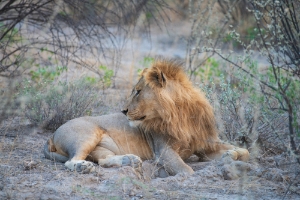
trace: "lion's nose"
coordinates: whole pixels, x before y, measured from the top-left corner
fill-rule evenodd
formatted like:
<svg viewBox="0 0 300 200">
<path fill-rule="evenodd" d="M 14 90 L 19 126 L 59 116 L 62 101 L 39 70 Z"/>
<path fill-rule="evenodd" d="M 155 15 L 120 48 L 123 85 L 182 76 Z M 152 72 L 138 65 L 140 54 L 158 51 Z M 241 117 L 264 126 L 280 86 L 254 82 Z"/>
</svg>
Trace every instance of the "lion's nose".
<svg viewBox="0 0 300 200">
<path fill-rule="evenodd" d="M 128 109 L 124 110 L 120 111 L 125 115 L 127 115 Z"/>
</svg>

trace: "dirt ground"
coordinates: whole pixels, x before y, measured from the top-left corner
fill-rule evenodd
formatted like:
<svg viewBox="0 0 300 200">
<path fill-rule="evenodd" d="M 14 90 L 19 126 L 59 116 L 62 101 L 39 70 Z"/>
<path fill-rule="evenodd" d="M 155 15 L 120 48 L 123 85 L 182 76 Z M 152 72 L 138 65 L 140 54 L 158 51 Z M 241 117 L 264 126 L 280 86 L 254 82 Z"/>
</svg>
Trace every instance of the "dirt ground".
<svg viewBox="0 0 300 200">
<path fill-rule="evenodd" d="M 192 156 L 187 162 L 195 171 L 194 175 L 188 176 L 181 174 L 164 178 L 160 178 L 150 179 L 151 161 L 144 161 L 141 174 L 130 167 L 114 168 L 102 168 L 97 165 L 97 171 L 91 174 L 82 174 L 75 172 L 68 171 L 62 163 L 55 162 L 45 159 L 42 150 L 44 144 L 47 139 L 52 133 L 35 128 L 30 125 L 16 126 L 12 125 L 6 129 L 5 134 L 0 136 L 0 199 L 300 199 L 300 181 L 291 170 L 285 171 L 276 166 L 279 162 L 283 162 L 284 158 L 265 157 L 261 163 L 257 160 L 252 159 L 248 163 L 223 159 L 222 161 L 199 162 Z"/>
</svg>

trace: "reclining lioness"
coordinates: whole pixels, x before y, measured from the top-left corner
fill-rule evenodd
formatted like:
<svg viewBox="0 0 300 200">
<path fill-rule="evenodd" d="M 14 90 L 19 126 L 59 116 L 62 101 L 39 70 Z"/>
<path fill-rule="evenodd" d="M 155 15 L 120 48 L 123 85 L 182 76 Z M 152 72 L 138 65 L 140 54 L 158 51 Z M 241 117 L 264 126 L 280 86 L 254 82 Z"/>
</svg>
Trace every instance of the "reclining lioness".
<svg viewBox="0 0 300 200">
<path fill-rule="evenodd" d="M 44 152 L 46 158 L 66 163 L 65 166 L 71 170 L 87 173 L 95 169 L 93 162 L 105 167 L 129 165 L 136 168 L 140 167 L 142 160 L 153 159 L 171 175 L 182 173 L 192 174 L 194 170 L 182 161 L 194 154 L 211 159 L 216 159 L 221 157 L 225 154 L 236 160 L 247 161 L 250 155 L 247 150 L 223 143 L 218 137 L 213 110 L 204 94 L 193 86 L 178 62 L 167 60 L 156 60 L 149 69 L 144 69 L 138 82 L 134 87 L 130 96 L 124 106 L 121 113 L 92 117 L 81 117 L 69 121 L 56 130 L 52 137 L 45 143 Z"/>
</svg>

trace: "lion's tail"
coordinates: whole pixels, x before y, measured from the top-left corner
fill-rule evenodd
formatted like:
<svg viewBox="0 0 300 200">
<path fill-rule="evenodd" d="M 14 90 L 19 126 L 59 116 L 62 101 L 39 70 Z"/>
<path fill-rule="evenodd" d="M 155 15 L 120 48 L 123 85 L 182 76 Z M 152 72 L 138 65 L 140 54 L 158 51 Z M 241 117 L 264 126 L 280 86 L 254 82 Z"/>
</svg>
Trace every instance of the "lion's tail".
<svg viewBox="0 0 300 200">
<path fill-rule="evenodd" d="M 49 140 L 51 140 L 50 138 L 46 143 L 44 146 L 44 154 L 46 158 L 54 161 L 63 162 L 63 163 L 69 160 L 69 158 L 60 154 L 59 154 L 55 152 L 50 152 L 49 142 L 52 143 Z M 53 148 L 53 146 L 50 147 Z"/>
</svg>

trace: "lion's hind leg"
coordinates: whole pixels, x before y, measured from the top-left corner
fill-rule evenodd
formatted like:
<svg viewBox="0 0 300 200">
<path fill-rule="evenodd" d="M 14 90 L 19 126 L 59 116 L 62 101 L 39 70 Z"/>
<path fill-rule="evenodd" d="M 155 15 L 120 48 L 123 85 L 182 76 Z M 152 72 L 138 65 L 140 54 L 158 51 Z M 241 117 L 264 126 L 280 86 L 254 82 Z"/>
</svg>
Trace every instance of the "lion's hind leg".
<svg viewBox="0 0 300 200">
<path fill-rule="evenodd" d="M 54 161 L 65 162 L 68 160 L 68 157 L 65 156 L 60 154 L 61 153 L 58 153 L 53 143 L 53 141 L 51 137 L 45 144 L 44 147 L 44 154 L 46 158 Z"/>
<path fill-rule="evenodd" d="M 65 166 L 72 171 L 75 171 L 83 173 L 89 173 L 95 171 L 95 168 L 94 163 L 90 162 L 91 161 L 81 160 L 70 160 L 65 163 Z"/>
<path fill-rule="evenodd" d="M 98 161 L 96 152 L 98 152 L 98 150 L 99 146 L 95 146 L 95 139 L 94 142 L 90 142 L 82 143 L 78 146 L 73 154 L 73 156 L 71 156 L 72 159 L 66 162 L 65 165 L 68 168 L 72 171 L 75 171 L 85 173 L 89 173 L 95 171 L 95 166 L 94 162 L 96 162 Z M 101 151 L 100 151 L 102 154 L 107 152 Z"/>
<path fill-rule="evenodd" d="M 88 148 L 83 148 L 85 147 L 78 149 L 76 153 L 72 156 L 71 155 L 72 159 L 71 159 L 66 162 L 65 161 L 65 165 L 69 170 L 73 171 L 76 171 L 82 173 L 89 173 L 95 171 L 95 165 L 93 162 L 87 161 L 87 155 L 89 151 Z"/>
<path fill-rule="evenodd" d="M 65 162 L 65 166 L 72 171 L 82 172 L 83 173 L 87 173 L 91 172 L 95 170 L 93 163 L 84 160 L 86 156 L 82 155 L 81 152 L 83 151 L 77 151 L 80 153 L 74 153 L 74 155 L 72 159 L 70 161 L 68 155 L 63 155 L 62 151 L 61 150 L 56 148 L 53 142 L 53 140 L 51 137 L 46 143 L 44 146 L 44 153 L 45 157 L 49 159 L 54 161 Z"/>
<path fill-rule="evenodd" d="M 92 162 L 93 160 L 89 158 L 91 153 L 92 152 L 97 148 L 97 144 L 101 141 L 101 139 L 100 135 L 104 134 L 104 130 L 95 128 L 95 129 L 94 133 L 98 130 L 98 134 L 86 134 L 79 132 L 81 134 L 79 140 L 70 142 L 68 146 L 69 146 L 68 151 L 69 156 L 71 159 L 65 163 L 65 166 L 72 171 L 76 171 L 82 173 L 89 173 L 95 171 L 95 164 Z M 92 133 L 92 131 L 88 132 Z"/>
</svg>

